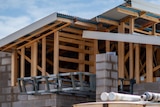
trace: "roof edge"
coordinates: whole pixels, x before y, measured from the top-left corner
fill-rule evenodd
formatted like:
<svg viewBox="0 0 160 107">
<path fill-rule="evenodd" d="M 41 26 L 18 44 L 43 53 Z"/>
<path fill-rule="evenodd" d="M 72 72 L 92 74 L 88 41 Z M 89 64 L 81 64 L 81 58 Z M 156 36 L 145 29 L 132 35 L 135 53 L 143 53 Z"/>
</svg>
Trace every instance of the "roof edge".
<svg viewBox="0 0 160 107">
<path fill-rule="evenodd" d="M 131 7 L 134 8 L 145 11 L 150 12 L 156 14 L 160 14 L 160 10 L 159 12 L 160 9 L 160 6 L 156 4 L 146 2 L 143 0 L 131 0 Z"/>
<path fill-rule="evenodd" d="M 0 47 L 4 46 L 22 37 L 29 34 L 30 33 L 40 28 L 45 25 L 49 24 L 57 20 L 57 13 L 54 13 L 41 19 L 23 28 L 5 37 L 0 40 Z"/>
</svg>

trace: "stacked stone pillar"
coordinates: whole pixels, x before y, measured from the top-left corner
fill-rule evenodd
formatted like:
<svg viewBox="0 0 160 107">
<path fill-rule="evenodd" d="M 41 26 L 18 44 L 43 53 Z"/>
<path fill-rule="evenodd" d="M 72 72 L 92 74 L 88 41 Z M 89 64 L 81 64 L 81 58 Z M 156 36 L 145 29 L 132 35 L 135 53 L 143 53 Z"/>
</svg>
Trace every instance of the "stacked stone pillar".
<svg viewBox="0 0 160 107">
<path fill-rule="evenodd" d="M 114 54 L 116 53 L 105 53 L 101 54 L 97 54 L 96 57 L 96 101 L 100 101 L 100 94 L 103 92 L 109 92 L 113 91 L 114 92 L 118 92 L 118 59 L 117 61 L 118 57 Z"/>
</svg>

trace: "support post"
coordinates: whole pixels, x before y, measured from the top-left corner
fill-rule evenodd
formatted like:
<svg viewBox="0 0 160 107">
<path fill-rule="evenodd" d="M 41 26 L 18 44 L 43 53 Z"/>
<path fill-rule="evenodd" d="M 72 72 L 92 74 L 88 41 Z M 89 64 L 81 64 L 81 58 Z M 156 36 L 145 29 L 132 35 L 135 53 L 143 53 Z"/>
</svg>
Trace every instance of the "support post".
<svg viewBox="0 0 160 107">
<path fill-rule="evenodd" d="M 136 83 L 140 83 L 140 49 L 139 44 L 135 44 L 135 73 Z"/>
<path fill-rule="evenodd" d="M 20 73 L 21 71 L 20 75 L 22 75 L 19 77 L 23 78 L 25 75 L 25 47 L 22 47 L 21 50 L 21 67 L 20 65 L 21 69 Z"/>
<path fill-rule="evenodd" d="M 84 72 L 85 70 L 85 64 L 83 63 L 79 63 L 79 68 L 77 69 L 81 72 Z M 79 52 L 79 60 L 85 60 L 85 57 L 84 52 Z M 79 45 L 79 49 L 85 50 L 84 44 L 85 44 L 85 40 L 81 41 L 83 42 L 83 44 Z"/>
<path fill-rule="evenodd" d="M 98 40 L 94 40 L 94 46 L 91 48 L 94 50 L 94 54 L 92 55 L 90 55 L 90 61 L 93 61 L 94 63 L 94 65 L 92 67 L 90 64 L 89 71 L 90 72 L 95 74 L 96 72 L 96 54 L 98 54 Z"/>
<path fill-rule="evenodd" d="M 124 59 L 125 55 L 124 46 L 124 42 L 118 42 L 118 70 L 119 78 L 124 78 L 125 76 L 123 75 L 125 75 L 124 71 L 126 70 L 124 68 L 125 64 L 125 57 Z M 118 32 L 120 33 L 124 33 L 125 31 L 124 25 L 125 27 L 124 22 L 121 22 L 119 26 L 118 27 Z"/>
<path fill-rule="evenodd" d="M 37 42 L 34 42 L 31 47 L 31 76 L 37 76 L 37 63 L 38 55 L 37 57 L 38 53 L 38 48 L 37 50 L 38 46 Z"/>
<path fill-rule="evenodd" d="M 53 72 L 54 74 L 58 74 L 59 72 L 59 34 L 57 30 L 54 34 L 54 56 L 53 57 L 54 61 Z"/>
<path fill-rule="evenodd" d="M 110 52 L 110 41 L 106 40 L 106 52 Z"/>
<path fill-rule="evenodd" d="M 42 38 L 42 75 L 45 76 L 46 74 L 46 37 Z"/>
<path fill-rule="evenodd" d="M 152 35 L 156 35 L 156 24 L 155 22 L 152 26 Z"/>
<path fill-rule="evenodd" d="M 17 54 L 17 50 L 13 50 L 11 57 L 12 58 L 11 69 L 11 86 L 15 86 L 16 85 L 17 77 L 18 73 L 17 75 L 18 71 L 18 67 L 17 62 L 18 64 L 17 60 L 18 56 Z"/>
<path fill-rule="evenodd" d="M 134 58 L 133 49 L 134 51 L 133 43 L 129 43 L 129 73 L 130 71 L 129 75 L 130 79 L 133 79 L 134 77 Z M 130 23 L 129 28 L 129 33 L 132 34 L 133 34 L 134 30 L 134 18 L 131 17 L 129 20 L 129 25 Z"/>
<path fill-rule="evenodd" d="M 146 82 L 153 82 L 153 49 L 152 45 L 148 45 L 147 43 L 146 48 Z"/>
</svg>

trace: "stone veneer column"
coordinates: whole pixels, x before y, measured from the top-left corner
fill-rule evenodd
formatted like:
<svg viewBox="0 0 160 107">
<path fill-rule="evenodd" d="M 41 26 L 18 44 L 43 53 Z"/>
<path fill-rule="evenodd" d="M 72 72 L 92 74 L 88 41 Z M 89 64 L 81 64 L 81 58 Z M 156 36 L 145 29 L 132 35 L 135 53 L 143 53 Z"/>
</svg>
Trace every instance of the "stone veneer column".
<svg viewBox="0 0 160 107">
<path fill-rule="evenodd" d="M 113 91 L 114 92 L 118 92 L 118 68 L 117 64 L 118 60 L 117 56 L 112 53 L 105 53 L 101 54 L 97 54 L 96 57 L 96 101 L 100 101 L 100 94 L 103 92 L 109 92 Z"/>
</svg>

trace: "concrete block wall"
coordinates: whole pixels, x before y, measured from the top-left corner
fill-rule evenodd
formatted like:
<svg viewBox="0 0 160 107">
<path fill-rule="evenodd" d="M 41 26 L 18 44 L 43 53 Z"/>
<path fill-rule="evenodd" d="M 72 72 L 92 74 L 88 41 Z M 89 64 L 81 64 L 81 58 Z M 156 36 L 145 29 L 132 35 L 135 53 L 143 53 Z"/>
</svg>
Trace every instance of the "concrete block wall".
<svg viewBox="0 0 160 107">
<path fill-rule="evenodd" d="M 133 94 L 140 95 L 141 95 L 145 92 L 147 91 L 151 92 L 160 93 L 160 82 L 155 82 L 151 83 L 146 83 L 134 84 L 133 89 Z"/>
<path fill-rule="evenodd" d="M 96 57 L 96 101 L 100 101 L 100 94 L 103 92 L 109 92 L 113 91 L 114 92 L 118 92 L 118 58 L 115 54 L 111 53 L 105 53 L 101 54 L 97 54 Z"/>
<path fill-rule="evenodd" d="M 95 99 L 93 99 L 81 96 L 69 95 L 56 94 L 40 95 L 23 95 L 19 93 L 19 90 L 17 86 L 13 87 L 11 85 L 11 55 L 10 53 L 0 52 L 0 107 L 72 107 L 73 104 L 75 104 L 83 102 L 95 101 Z"/>
<path fill-rule="evenodd" d="M 12 90 L 11 85 L 11 81 L 10 83 L 11 79 L 11 71 L 10 73 L 11 69 L 11 55 L 10 53 L 0 52 L 0 107 L 11 107 L 11 103 L 13 99 L 14 101 L 13 97 L 14 97 L 12 93 L 11 95 Z"/>
<path fill-rule="evenodd" d="M 50 94 L 46 95 L 18 95 L 18 101 L 12 102 L 12 106 L 10 107 L 72 107 L 73 104 L 82 103 L 82 102 L 84 103 L 85 102 L 94 101 L 94 99 L 87 98 L 85 97 L 75 96 L 60 94 Z"/>
</svg>

